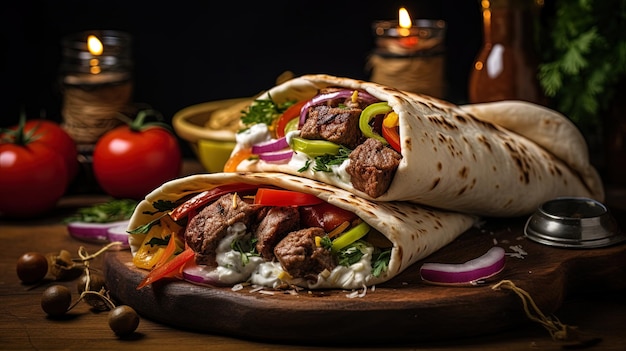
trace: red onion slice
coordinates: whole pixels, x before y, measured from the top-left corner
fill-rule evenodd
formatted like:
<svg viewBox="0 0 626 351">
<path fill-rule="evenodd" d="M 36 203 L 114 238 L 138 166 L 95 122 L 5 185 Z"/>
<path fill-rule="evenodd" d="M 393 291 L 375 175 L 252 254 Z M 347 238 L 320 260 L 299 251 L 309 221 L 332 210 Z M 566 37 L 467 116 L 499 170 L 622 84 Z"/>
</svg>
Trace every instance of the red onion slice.
<svg viewBox="0 0 626 351">
<path fill-rule="evenodd" d="M 470 284 L 479 280 L 486 279 L 499 273 L 504 268 L 505 262 L 505 250 L 500 247 L 493 247 L 482 256 L 460 264 L 426 263 L 421 266 L 420 271 L 421 278 L 425 281 L 438 284 Z"/>
<path fill-rule="evenodd" d="M 73 222 L 68 223 L 67 226 L 68 231 L 71 236 L 77 239 L 89 242 L 98 243 L 107 243 L 113 241 L 119 241 L 110 239 L 109 229 L 116 227 L 123 227 L 125 232 L 129 222 L 130 221 L 126 220 L 124 221 L 118 221 L 106 223 Z M 127 233 L 126 235 L 126 239 L 120 241 L 127 242 Z M 119 236 L 115 237 L 119 239 Z"/>
<path fill-rule="evenodd" d="M 268 152 L 259 154 L 259 159 L 263 160 L 270 163 L 280 163 L 289 161 L 293 154 L 293 151 L 290 149 L 285 149 L 287 150 L 282 150 L 274 152 Z"/>
<path fill-rule="evenodd" d="M 288 147 L 288 143 L 285 137 L 282 137 L 278 139 L 273 139 L 266 141 L 253 145 L 251 150 L 253 154 L 260 154 L 268 152 L 275 152 L 284 149 Z"/>
<path fill-rule="evenodd" d="M 224 286 L 227 284 L 220 283 L 219 278 L 219 274 L 215 268 L 209 268 L 203 265 L 198 265 L 192 260 L 183 267 L 182 274 L 183 279 L 187 281 L 192 283 L 204 285 L 219 286 Z"/>
<path fill-rule="evenodd" d="M 110 227 L 107 231 L 108 242 L 121 242 L 121 245 L 119 245 L 118 249 L 129 249 L 130 245 L 128 241 L 129 237 L 129 233 L 127 232 L 128 226 L 128 222 Z"/>
</svg>

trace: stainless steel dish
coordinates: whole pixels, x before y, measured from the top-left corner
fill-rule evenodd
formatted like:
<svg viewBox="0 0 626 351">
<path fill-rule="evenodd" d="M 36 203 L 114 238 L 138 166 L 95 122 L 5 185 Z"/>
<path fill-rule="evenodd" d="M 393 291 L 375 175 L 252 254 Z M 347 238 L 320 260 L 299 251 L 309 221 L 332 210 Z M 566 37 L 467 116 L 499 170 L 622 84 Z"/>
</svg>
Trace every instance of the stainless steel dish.
<svg viewBox="0 0 626 351">
<path fill-rule="evenodd" d="M 551 246 L 573 248 L 597 248 L 612 245 L 626 240 L 626 235 L 621 232 L 615 219 L 604 204 L 593 199 L 577 197 L 561 197 L 543 203 L 527 221 L 524 230 L 525 236 L 531 240 Z"/>
</svg>

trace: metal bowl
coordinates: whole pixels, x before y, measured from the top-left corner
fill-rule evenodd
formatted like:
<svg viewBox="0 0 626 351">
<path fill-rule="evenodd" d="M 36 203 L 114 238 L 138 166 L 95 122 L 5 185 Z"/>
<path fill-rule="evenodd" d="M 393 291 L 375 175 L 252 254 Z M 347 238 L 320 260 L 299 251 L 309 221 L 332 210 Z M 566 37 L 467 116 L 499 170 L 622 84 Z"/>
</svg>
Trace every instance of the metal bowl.
<svg viewBox="0 0 626 351">
<path fill-rule="evenodd" d="M 626 235 L 619 230 L 617 223 L 605 205 L 593 199 L 578 197 L 561 197 L 543 203 L 527 221 L 524 230 L 525 236 L 531 240 L 551 246 L 573 248 L 597 248 L 612 245 L 626 240 Z"/>
</svg>

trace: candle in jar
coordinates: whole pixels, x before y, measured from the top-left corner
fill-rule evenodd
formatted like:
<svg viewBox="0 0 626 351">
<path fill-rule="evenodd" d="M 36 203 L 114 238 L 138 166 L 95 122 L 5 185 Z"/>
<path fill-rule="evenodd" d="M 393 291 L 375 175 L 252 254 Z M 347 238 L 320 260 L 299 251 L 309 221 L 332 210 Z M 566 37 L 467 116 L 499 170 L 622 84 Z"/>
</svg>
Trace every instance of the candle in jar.
<svg viewBox="0 0 626 351">
<path fill-rule="evenodd" d="M 445 84 L 443 77 L 445 45 L 444 44 L 446 24 L 443 20 L 418 19 L 413 21 L 405 8 L 399 8 L 397 21 L 377 21 L 373 23 L 373 29 L 376 41 L 376 47 L 369 59 L 368 64 L 372 72 L 370 80 L 379 83 L 407 91 L 426 94 L 441 98 L 444 94 Z"/>
<path fill-rule="evenodd" d="M 121 123 L 117 115 L 126 110 L 131 100 L 132 90 L 132 80 L 131 73 L 132 61 L 130 57 L 130 38 L 128 34 L 116 31 L 90 31 L 75 34 L 64 38 L 63 45 L 62 80 L 64 98 L 62 111 L 63 119 L 63 127 L 78 144 L 94 144 L 100 136 Z"/>
<path fill-rule="evenodd" d="M 388 55 L 407 56 L 418 54 L 425 51 L 433 49 L 443 44 L 445 26 L 445 22 L 440 20 L 432 20 L 420 19 L 413 21 L 406 8 L 400 8 L 398 12 L 398 21 L 375 21 L 373 27 L 376 38 L 377 52 Z"/>
</svg>

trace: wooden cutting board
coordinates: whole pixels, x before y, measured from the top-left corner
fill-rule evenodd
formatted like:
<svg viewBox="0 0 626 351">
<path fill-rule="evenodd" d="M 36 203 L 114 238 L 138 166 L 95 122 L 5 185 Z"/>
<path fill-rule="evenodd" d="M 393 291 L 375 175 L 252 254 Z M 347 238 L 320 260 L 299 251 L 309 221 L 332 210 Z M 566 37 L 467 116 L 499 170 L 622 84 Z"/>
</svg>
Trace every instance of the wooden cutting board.
<svg viewBox="0 0 626 351">
<path fill-rule="evenodd" d="M 236 292 L 229 288 L 211 288 L 175 280 L 160 281 L 140 290 L 135 288 L 147 273 L 132 266 L 130 252 L 124 251 L 107 253 L 104 265 L 105 276 L 113 298 L 136 309 L 142 316 L 178 328 L 270 342 L 373 344 L 439 340 L 495 333 L 509 329 L 522 323 L 531 323 L 524 313 L 521 299 L 509 289 L 493 290 L 491 286 L 502 280 L 510 280 L 518 287 L 528 292 L 545 315 L 555 312 L 566 297 L 581 292 L 602 292 L 626 288 L 626 244 L 596 249 L 567 249 L 550 247 L 526 239 L 522 233 L 526 218 L 515 219 L 489 219 L 481 226 L 469 230 L 452 243 L 421 262 L 417 263 L 389 282 L 370 288 L 363 297 L 349 297 L 350 291 L 341 290 L 285 292 L 268 290 L 256 291 L 250 286 Z M 507 256 L 505 268 L 501 273 L 481 285 L 468 287 L 436 286 L 422 282 L 419 276 L 419 268 L 423 262 L 462 263 L 481 255 L 494 245 L 502 246 L 509 254 L 517 252 L 510 247 L 520 247 L 524 253 L 521 257 Z"/>
</svg>

